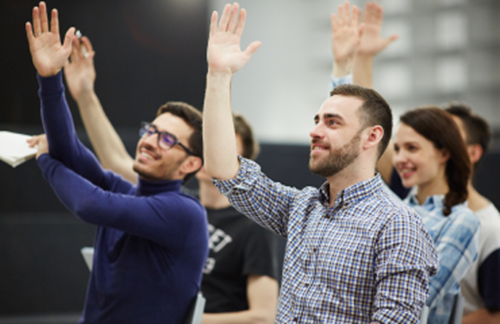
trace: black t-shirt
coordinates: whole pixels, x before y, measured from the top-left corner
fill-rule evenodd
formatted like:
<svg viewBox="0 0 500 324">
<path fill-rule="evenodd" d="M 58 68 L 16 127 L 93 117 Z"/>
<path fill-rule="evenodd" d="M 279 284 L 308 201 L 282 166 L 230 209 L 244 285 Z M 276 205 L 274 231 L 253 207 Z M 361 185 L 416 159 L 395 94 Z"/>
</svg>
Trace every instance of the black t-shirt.
<svg viewBox="0 0 500 324">
<path fill-rule="evenodd" d="M 272 249 L 276 235 L 258 225 L 231 207 L 219 210 L 207 209 L 209 228 L 209 245 L 210 251 L 204 271 L 202 282 L 202 291 L 206 300 L 205 313 L 237 312 L 248 309 L 247 294 L 247 276 L 252 275 L 264 275 L 277 278 L 276 261 L 273 257 Z"/>
</svg>

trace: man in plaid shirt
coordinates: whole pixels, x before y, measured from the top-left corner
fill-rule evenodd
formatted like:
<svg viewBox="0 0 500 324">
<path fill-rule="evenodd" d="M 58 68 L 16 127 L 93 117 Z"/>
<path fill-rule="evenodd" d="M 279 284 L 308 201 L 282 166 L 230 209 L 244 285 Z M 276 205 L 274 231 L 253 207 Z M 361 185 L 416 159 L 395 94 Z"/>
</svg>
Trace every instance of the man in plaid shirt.
<svg viewBox="0 0 500 324">
<path fill-rule="evenodd" d="M 237 156 L 230 104 L 230 87 L 232 75 L 244 65 L 259 46 L 259 42 L 252 43 L 242 52 L 239 44 L 247 13 L 235 4 L 226 6 L 219 23 L 216 11 L 212 16 L 207 54 L 209 66 L 204 111 L 205 166 L 220 191 L 225 194 L 236 208 L 261 225 L 288 239 L 276 323 L 418 323 L 420 312 L 429 294 L 428 278 L 437 272 L 437 256 L 431 238 L 416 213 L 388 194 L 384 189 L 380 175 L 375 174 L 375 164 L 389 142 L 392 129 L 392 116 L 389 106 L 379 94 L 372 90 L 352 85 L 341 86 L 335 89 L 314 118 L 315 126 L 311 132 L 310 170 L 325 177 L 327 181 L 320 189 L 309 187 L 299 190 L 272 181 L 263 174 L 256 163 Z"/>
</svg>

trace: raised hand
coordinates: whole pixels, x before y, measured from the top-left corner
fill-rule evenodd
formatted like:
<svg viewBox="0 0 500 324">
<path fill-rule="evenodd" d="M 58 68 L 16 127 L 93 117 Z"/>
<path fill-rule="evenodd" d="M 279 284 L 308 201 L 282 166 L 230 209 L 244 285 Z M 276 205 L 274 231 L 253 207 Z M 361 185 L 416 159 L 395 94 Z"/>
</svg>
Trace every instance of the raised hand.
<svg viewBox="0 0 500 324">
<path fill-rule="evenodd" d="M 365 25 L 360 45 L 357 54 L 374 56 L 387 47 L 391 43 L 399 37 L 398 35 L 393 35 L 385 39 L 381 38 L 381 32 L 383 20 L 383 8 L 374 1 L 366 4 L 363 22 Z"/>
<path fill-rule="evenodd" d="M 48 21 L 46 4 L 42 1 L 38 6 L 33 8 L 33 23 L 26 22 L 26 31 L 33 62 L 35 67 L 40 75 L 44 77 L 52 76 L 58 73 L 64 65 L 71 52 L 71 45 L 75 30 L 72 26 L 67 32 L 63 44 L 61 44 L 59 32 L 59 28 L 58 13 L 56 9 L 53 9 L 51 14 L 50 31 Z"/>
<path fill-rule="evenodd" d="M 246 12 L 244 8 L 238 14 L 239 6 L 237 2 L 232 5 L 226 4 L 220 21 L 217 25 L 218 15 L 216 11 L 212 14 L 211 21 L 207 53 L 207 58 L 210 72 L 213 73 L 221 72 L 234 73 L 246 64 L 255 51 L 260 47 L 261 43 L 257 41 L 252 43 L 242 52 L 240 42 L 244 27 L 246 18 Z"/>
<path fill-rule="evenodd" d="M 64 72 L 67 84 L 71 94 L 77 103 L 82 95 L 88 94 L 94 92 L 94 84 L 96 76 L 93 59 L 95 54 L 90 40 L 86 36 L 82 36 L 80 45 L 80 40 L 76 37 L 73 38 L 73 42 L 70 60 L 66 60 L 64 67 Z M 82 45 L 85 50 L 85 55 L 82 49 Z"/>
<path fill-rule="evenodd" d="M 352 6 L 352 15 L 349 2 L 346 1 L 344 5 L 339 5 L 337 15 L 333 14 L 331 16 L 332 34 L 332 50 L 334 57 L 336 67 L 334 67 L 334 74 L 347 74 L 359 45 L 363 31 L 364 25 L 359 23 L 360 9 L 355 5 Z"/>
</svg>

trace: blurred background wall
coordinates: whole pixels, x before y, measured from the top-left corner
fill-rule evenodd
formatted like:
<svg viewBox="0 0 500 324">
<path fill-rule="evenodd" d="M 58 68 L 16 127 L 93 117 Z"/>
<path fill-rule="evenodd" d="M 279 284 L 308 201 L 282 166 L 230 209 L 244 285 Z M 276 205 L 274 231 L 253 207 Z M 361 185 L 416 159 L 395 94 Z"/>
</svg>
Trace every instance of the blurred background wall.
<svg viewBox="0 0 500 324">
<path fill-rule="evenodd" d="M 138 139 L 137 130 L 141 120 L 153 120 L 157 108 L 168 100 L 184 101 L 202 109 L 206 69 L 205 53 L 211 10 L 221 10 L 225 2 L 220 0 L 108 0 L 50 0 L 47 7 L 59 9 L 62 32 L 73 26 L 90 38 L 96 51 L 95 63 L 97 72 L 96 91 L 109 117 L 132 155 Z M 262 152 L 258 160 L 270 178 L 298 187 L 309 185 L 319 186 L 323 180 L 311 174 L 307 168 L 309 132 L 313 125 L 312 117 L 327 97 L 332 61 L 330 38 L 330 13 L 335 11 L 341 1 L 311 0 L 244 0 L 239 3 L 249 11 L 242 47 L 254 40 L 264 43 L 248 64 L 234 76 L 232 101 L 234 110 L 242 113 L 249 119 L 262 143 Z M 424 104 L 441 104 L 451 100 L 465 100 L 497 130 L 500 126 L 500 116 L 497 104 L 500 94 L 500 65 L 496 61 L 500 53 L 500 2 L 492 0 L 382 0 L 385 14 L 384 35 L 399 33 L 401 37 L 375 60 L 375 87 L 388 99 L 396 116 L 408 109 Z M 79 251 L 81 247 L 93 245 L 94 227 L 83 223 L 68 213 L 43 179 L 34 160 L 14 169 L 0 162 L 0 318 L 37 314 L 79 313 L 83 305 L 88 272 Z M 0 129 L 33 134 L 41 133 L 37 84 L 24 30 L 24 23 L 31 19 L 31 8 L 38 2 L 22 0 L 1 0 L 0 21 L 0 72 Z M 476 176 L 478 189 L 500 207 L 499 176 L 496 170 L 500 164 L 499 141 L 494 141 L 493 148 Z M 81 140 L 88 143 L 74 102 L 68 98 Z M 365 1 L 352 1 L 362 7 Z"/>
</svg>

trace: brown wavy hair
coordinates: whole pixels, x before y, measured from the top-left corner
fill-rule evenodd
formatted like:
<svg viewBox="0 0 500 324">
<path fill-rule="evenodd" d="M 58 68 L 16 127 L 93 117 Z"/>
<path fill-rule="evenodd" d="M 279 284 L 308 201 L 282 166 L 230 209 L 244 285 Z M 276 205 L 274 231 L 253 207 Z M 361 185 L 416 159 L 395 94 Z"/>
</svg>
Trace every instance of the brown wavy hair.
<svg viewBox="0 0 500 324">
<path fill-rule="evenodd" d="M 468 197 L 467 185 L 471 172 L 471 165 L 465 144 L 461 137 L 460 131 L 449 113 L 435 106 L 427 106 L 418 108 L 405 113 L 400 117 L 400 121 L 406 125 L 411 127 L 418 133 L 433 143 L 436 149 L 445 151 L 449 154 L 449 158 L 446 164 L 445 175 L 449 190 L 444 199 L 444 205 L 443 214 L 446 216 L 450 214 L 453 206 L 465 202 Z"/>
</svg>

